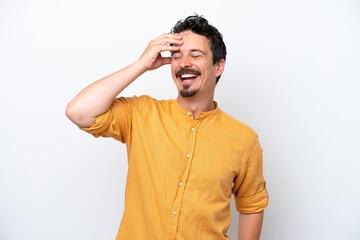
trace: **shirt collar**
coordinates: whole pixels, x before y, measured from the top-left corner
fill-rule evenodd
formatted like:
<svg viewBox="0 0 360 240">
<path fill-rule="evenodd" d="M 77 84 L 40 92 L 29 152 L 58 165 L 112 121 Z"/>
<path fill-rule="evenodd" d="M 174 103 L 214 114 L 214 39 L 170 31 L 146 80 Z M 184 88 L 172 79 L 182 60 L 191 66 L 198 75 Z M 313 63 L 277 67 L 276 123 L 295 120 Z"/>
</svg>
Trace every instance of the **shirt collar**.
<svg viewBox="0 0 360 240">
<path fill-rule="evenodd" d="M 193 120 L 193 114 L 182 107 L 178 104 L 177 99 L 173 99 L 175 100 L 172 100 L 172 104 L 178 113 L 182 116 L 187 119 Z M 204 112 L 200 112 L 197 118 L 198 119 L 202 119 L 208 117 L 217 115 L 220 111 L 220 110 L 216 101 L 214 101 L 215 109 L 208 111 Z"/>
</svg>

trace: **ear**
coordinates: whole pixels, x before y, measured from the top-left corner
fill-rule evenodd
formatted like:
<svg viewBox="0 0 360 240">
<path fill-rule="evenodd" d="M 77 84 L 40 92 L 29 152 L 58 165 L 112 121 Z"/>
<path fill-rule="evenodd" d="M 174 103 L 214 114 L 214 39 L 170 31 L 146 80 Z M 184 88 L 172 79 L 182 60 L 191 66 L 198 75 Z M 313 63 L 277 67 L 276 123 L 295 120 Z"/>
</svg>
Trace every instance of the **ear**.
<svg viewBox="0 0 360 240">
<path fill-rule="evenodd" d="M 216 77 L 219 77 L 224 72 L 225 62 L 225 61 L 226 60 L 223 59 L 219 60 L 216 64 L 215 62 L 216 68 L 215 73 Z"/>
</svg>

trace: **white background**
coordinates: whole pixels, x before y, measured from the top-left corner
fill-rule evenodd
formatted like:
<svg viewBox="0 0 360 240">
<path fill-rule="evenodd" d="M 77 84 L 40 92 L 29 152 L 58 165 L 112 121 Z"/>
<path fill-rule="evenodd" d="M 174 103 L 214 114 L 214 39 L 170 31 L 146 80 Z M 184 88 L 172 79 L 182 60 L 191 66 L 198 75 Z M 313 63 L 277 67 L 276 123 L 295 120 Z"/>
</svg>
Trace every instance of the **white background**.
<svg viewBox="0 0 360 240">
<path fill-rule="evenodd" d="M 103 240 L 115 238 L 124 208 L 124 192 L 127 169 L 125 145 L 112 139 L 97 139 L 81 131 L 66 118 L 64 113 L 66 105 L 80 90 L 92 82 L 128 65 L 139 57 L 150 40 L 171 29 L 177 21 L 195 12 L 203 15 L 222 32 L 228 51 L 226 69 L 216 89 L 216 99 L 221 109 L 253 128 L 258 134 L 264 150 L 264 171 L 271 203 L 266 209 L 261 239 L 279 240 L 360 239 L 360 175 L 359 132 L 360 74 L 360 2 L 355 0 L 307 0 L 175 1 L 135 1 L 105 0 L 101 1 L 75 0 L 52 1 L 46 0 L 0 0 L 0 134 L 0 239 L 5 240 L 64 240 Z M 159 99 L 176 98 L 177 92 L 170 75 L 170 67 L 166 66 L 158 70 L 146 73 L 124 91 L 123 96 L 147 94 Z M 237 239 L 237 214 L 232 200 L 232 223 L 228 233 L 232 240 Z"/>
</svg>

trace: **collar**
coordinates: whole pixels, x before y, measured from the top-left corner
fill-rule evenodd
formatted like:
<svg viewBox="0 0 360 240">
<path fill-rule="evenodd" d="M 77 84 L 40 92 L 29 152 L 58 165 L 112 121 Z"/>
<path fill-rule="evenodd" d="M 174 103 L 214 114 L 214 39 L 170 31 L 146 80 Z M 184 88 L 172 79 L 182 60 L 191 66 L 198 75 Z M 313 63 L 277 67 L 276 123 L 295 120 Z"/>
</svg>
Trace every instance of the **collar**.
<svg viewBox="0 0 360 240">
<path fill-rule="evenodd" d="M 183 118 L 192 120 L 204 119 L 204 118 L 218 115 L 220 111 L 220 110 L 216 101 L 214 101 L 215 109 L 208 111 L 204 112 L 200 112 L 197 118 L 195 119 L 193 117 L 193 116 L 192 112 L 188 111 L 182 107 L 178 104 L 177 99 L 173 99 L 175 100 L 171 100 L 172 104 L 176 110 Z"/>
</svg>

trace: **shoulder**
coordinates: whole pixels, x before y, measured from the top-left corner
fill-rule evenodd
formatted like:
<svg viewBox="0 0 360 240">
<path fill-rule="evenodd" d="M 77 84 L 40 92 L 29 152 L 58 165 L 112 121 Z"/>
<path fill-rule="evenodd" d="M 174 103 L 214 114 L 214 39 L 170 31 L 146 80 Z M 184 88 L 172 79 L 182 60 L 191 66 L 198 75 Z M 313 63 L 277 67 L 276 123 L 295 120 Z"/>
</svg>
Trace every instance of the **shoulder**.
<svg viewBox="0 0 360 240">
<path fill-rule="evenodd" d="M 148 95 L 143 95 L 137 96 L 135 95 L 131 97 L 119 97 L 115 99 L 114 104 L 121 104 L 121 103 L 125 104 L 130 108 L 135 111 L 138 111 L 144 113 L 150 111 L 157 110 L 162 111 L 166 109 L 170 106 L 171 100 L 159 100 Z"/>
<path fill-rule="evenodd" d="M 141 95 L 139 96 L 135 95 L 131 97 L 126 97 L 122 96 L 115 99 L 115 101 L 123 101 L 131 103 L 136 103 L 138 102 L 143 103 L 155 101 L 159 101 L 147 95 Z"/>
<path fill-rule="evenodd" d="M 249 126 L 238 120 L 221 110 L 220 109 L 219 118 L 220 125 L 226 136 L 227 136 L 235 142 L 241 142 L 241 143 L 246 145 L 250 148 L 258 143 L 258 134 Z"/>
<path fill-rule="evenodd" d="M 238 133 L 241 133 L 247 135 L 247 136 L 252 138 L 257 137 L 257 134 L 251 127 L 235 118 L 231 116 L 225 112 L 221 110 L 220 111 L 220 115 L 219 113 L 221 123 L 227 126 L 226 129 L 233 130 Z"/>
<path fill-rule="evenodd" d="M 154 98 L 147 95 L 143 95 L 137 96 L 135 95 L 131 97 L 126 97 L 122 96 L 115 99 L 114 102 L 122 102 L 127 103 L 130 105 L 134 105 L 143 106 L 147 104 L 156 104 L 160 102 L 160 101 Z"/>
</svg>

